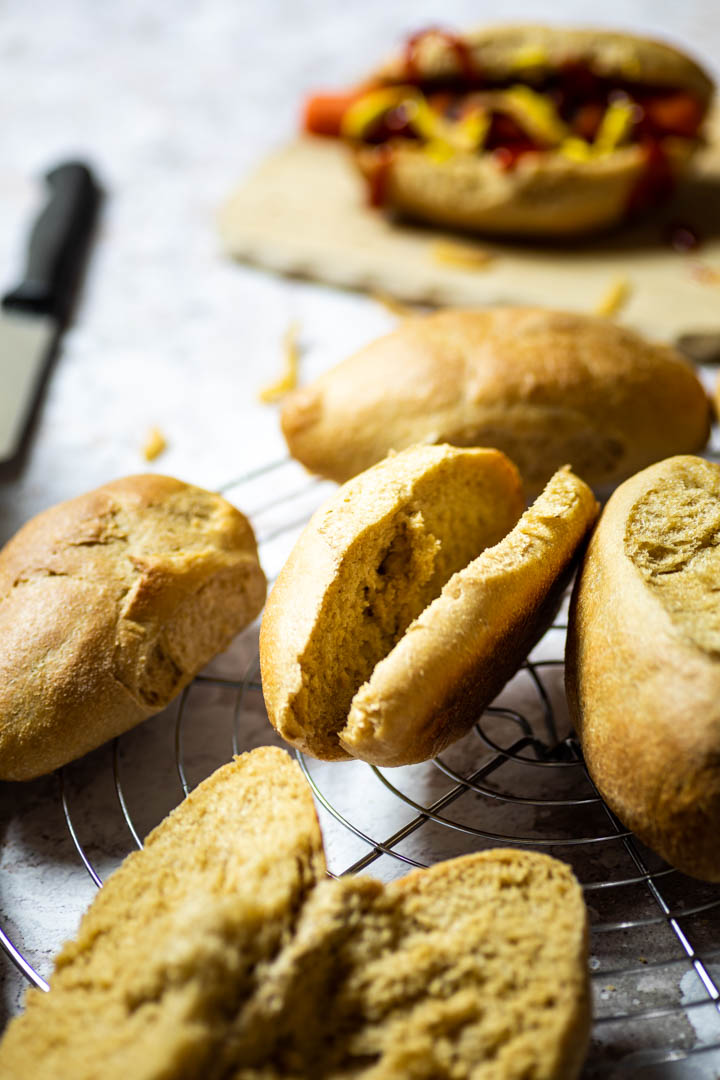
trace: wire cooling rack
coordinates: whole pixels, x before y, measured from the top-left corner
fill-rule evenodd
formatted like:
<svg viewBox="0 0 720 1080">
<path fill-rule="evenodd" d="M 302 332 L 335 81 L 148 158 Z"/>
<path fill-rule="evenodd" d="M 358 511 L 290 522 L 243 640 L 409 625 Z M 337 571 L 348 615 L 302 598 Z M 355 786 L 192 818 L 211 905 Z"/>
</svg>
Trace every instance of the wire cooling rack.
<svg viewBox="0 0 720 1080">
<path fill-rule="evenodd" d="M 564 613 L 558 619 L 505 690 L 465 737 L 432 762 L 396 769 L 380 769 L 360 762 L 324 763 L 296 754 L 317 802 L 332 876 L 368 871 L 386 880 L 418 867 L 476 850 L 505 845 L 543 850 L 570 863 L 583 886 L 591 920 L 591 969 L 595 1016 L 592 1047 L 583 1077 L 717 1077 L 720 1073 L 720 888 L 687 878 L 665 864 L 629 833 L 597 795 L 569 726 L 563 691 Z M 255 624 L 240 635 L 231 649 L 192 683 L 169 710 L 57 775 L 59 802 L 79 874 L 86 873 L 96 886 L 182 796 L 232 753 L 278 740 L 268 724 L 261 696 Z M 309 514 L 335 487 L 310 478 L 289 460 L 269 465 L 224 486 L 223 493 L 250 517 L 256 529 L 262 564 L 272 583 Z M 0 945 L 31 984 L 49 988 L 21 943 L 23 926 L 12 916 L 13 934 L 0 928 Z M 120 840 L 104 842 L 104 823 L 113 812 L 122 823 Z"/>
</svg>

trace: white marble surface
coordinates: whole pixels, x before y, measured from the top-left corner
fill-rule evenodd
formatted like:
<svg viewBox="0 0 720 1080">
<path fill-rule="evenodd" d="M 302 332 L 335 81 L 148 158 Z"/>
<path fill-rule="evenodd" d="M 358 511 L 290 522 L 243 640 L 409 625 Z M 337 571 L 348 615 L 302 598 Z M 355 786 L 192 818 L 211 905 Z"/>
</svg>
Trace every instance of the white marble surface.
<svg viewBox="0 0 720 1080">
<path fill-rule="evenodd" d="M 27 468 L 17 482 L 0 487 L 0 539 L 46 504 L 143 465 L 139 451 L 148 427 L 157 423 L 167 434 L 170 448 L 155 467 L 210 486 L 282 451 L 273 409 L 257 405 L 254 390 L 278 369 L 281 334 L 293 318 L 301 322 L 306 375 L 326 366 L 391 324 L 391 318 L 369 299 L 272 277 L 220 258 L 213 220 L 218 206 L 244 172 L 295 129 L 299 100 L 310 87 L 342 85 L 367 69 L 407 28 L 439 21 L 457 25 L 498 16 L 495 7 L 473 3 L 395 2 L 333 3 L 328 0 L 256 3 L 213 0 L 200 4 L 127 0 L 122 4 L 4 0 L 0 25 L 0 117 L 3 133 L 0 184 L 0 280 L 11 280 L 19 265 L 25 225 L 42 196 L 36 179 L 53 162 L 79 154 L 92 160 L 108 194 L 82 306 L 51 381 Z M 720 53 L 720 7 L 711 0 L 674 5 L 613 0 L 602 8 L 603 21 L 679 37 L 712 65 Z M 597 22 L 597 4 L 565 1 L 554 6 L 555 17 Z M 502 17 L 546 17 L 547 4 L 508 1 Z"/>
<path fill-rule="evenodd" d="M 18 274 L 26 223 L 42 199 L 37 177 L 60 160 L 81 155 L 94 163 L 107 195 L 83 301 L 51 378 L 25 469 L 17 479 L 0 484 L 0 542 L 39 509 L 117 476 L 147 468 L 139 452 L 149 426 L 158 425 L 168 437 L 168 451 L 150 467 L 212 488 L 284 453 L 273 408 L 257 404 L 256 389 L 279 371 L 282 333 L 292 319 L 301 325 L 303 377 L 310 377 L 393 324 L 393 317 L 368 298 L 274 277 L 226 262 L 219 254 L 214 227 L 216 208 L 239 178 L 271 147 L 292 134 L 302 93 L 311 88 L 341 86 L 361 74 L 406 30 L 440 22 L 459 26 L 500 17 L 548 19 L 550 5 L 506 0 L 502 7 L 465 0 L 368 0 L 340 3 L 329 0 L 235 0 L 125 0 L 121 5 L 82 0 L 6 0 L 0 3 L 0 280 L 9 285 Z M 94 886 L 77 868 L 61 819 L 54 779 L 22 790 L 3 785 L 2 911 L 5 926 L 30 942 L 33 958 L 45 972 L 62 937 L 71 931 Z M 604 4 L 559 0 L 552 7 L 552 19 L 641 29 L 682 40 L 717 71 L 720 54 L 720 5 L 711 0 L 669 5 L 652 0 L 609 0 Z M 102 798 L 78 813 L 104 867 L 128 841 Z M 144 761 L 156 752 L 163 769 L 172 767 L 163 720 L 137 737 Z M 5 1014 L 16 1012 L 23 980 L 0 955 L 0 978 Z M 76 779 L 79 800 L 100 769 L 112 784 L 110 752 L 101 751 Z M 355 856 L 357 843 L 332 838 L 338 868 Z M 166 807 L 141 801 L 140 817 L 151 824 Z M 687 1020 L 683 1045 L 690 1045 L 698 1022 Z M 661 1075 L 711 1076 L 716 1072 L 676 1072 Z M 247 737 L 262 741 L 261 728 Z"/>
</svg>

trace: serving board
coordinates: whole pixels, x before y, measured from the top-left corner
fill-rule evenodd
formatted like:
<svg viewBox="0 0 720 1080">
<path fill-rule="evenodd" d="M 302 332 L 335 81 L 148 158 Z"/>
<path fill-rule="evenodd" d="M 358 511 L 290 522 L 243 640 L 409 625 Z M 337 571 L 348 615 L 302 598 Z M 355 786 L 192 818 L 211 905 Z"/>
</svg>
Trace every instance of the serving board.
<svg viewBox="0 0 720 1080">
<path fill-rule="evenodd" d="M 278 272 L 345 287 L 387 294 L 403 301 L 437 305 L 476 306 L 497 303 L 539 304 L 577 311 L 595 311 L 619 281 L 627 299 L 616 314 L 624 322 L 658 339 L 673 340 L 684 334 L 720 332 L 720 112 L 712 118 L 710 143 L 696 158 L 696 167 L 671 204 L 638 225 L 571 245 L 525 244 L 463 238 L 451 233 L 394 220 L 367 205 L 364 184 L 356 174 L 344 146 L 332 138 L 300 137 L 265 160 L 233 193 L 220 213 L 220 231 L 224 250 L 233 257 Z M 470 259 L 478 251 L 477 266 L 454 265 L 438 259 L 438 243 L 462 244 Z M 677 251 L 671 242 L 679 227 L 691 230 L 701 241 L 692 251 Z"/>
</svg>

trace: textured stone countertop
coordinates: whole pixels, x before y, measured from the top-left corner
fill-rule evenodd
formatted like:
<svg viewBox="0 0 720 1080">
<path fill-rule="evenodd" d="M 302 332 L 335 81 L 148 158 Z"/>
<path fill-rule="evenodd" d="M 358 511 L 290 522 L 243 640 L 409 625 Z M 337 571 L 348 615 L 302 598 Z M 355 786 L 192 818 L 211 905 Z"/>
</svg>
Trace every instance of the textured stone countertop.
<svg viewBox="0 0 720 1080">
<path fill-rule="evenodd" d="M 297 321 L 305 380 L 396 323 L 392 315 L 370 298 L 271 275 L 226 261 L 220 254 L 214 221 L 219 204 L 248 170 L 294 131 L 300 98 L 310 88 L 342 86 L 366 71 L 407 30 L 430 25 L 465 25 L 504 18 L 545 19 L 547 4 L 512 0 L 498 7 L 457 0 L 439 5 L 428 0 L 366 0 L 341 4 L 328 0 L 203 0 L 124 0 L 122 4 L 5 0 L 0 15 L 0 280 L 9 286 L 19 274 L 26 228 L 42 201 L 41 174 L 64 159 L 83 157 L 95 167 L 106 196 L 82 300 L 51 376 L 25 466 L 19 476 L 0 483 L 0 543 L 40 509 L 118 476 L 151 468 L 212 488 L 285 455 L 274 407 L 258 404 L 257 389 L 280 372 L 284 331 Z M 3 839 L 0 851 L 0 907 L 4 929 L 20 941 L 42 974 L 95 891 L 69 844 L 54 778 L 24 786 L 0 785 Z M 559 0 L 552 8 L 556 21 L 604 24 L 656 33 L 683 42 L 717 71 L 720 48 L 720 6 L 713 0 L 667 5 L 648 0 L 609 0 L 604 4 Z M 110 751 L 101 751 L 70 780 L 80 820 L 102 871 L 110 867 L 128 843 L 119 826 L 105 825 L 114 797 Z M 695 1040 L 720 1043 L 720 1028 L 700 1009 L 671 1038 L 680 1052 Z M 24 980 L 0 953 L 0 1022 L 18 1010 Z M 624 1075 L 702 1077 L 717 1075 L 714 1065 L 697 1061 Z M 168 450 L 148 467 L 140 452 L 149 429 L 155 425 L 167 436 Z M 357 840 L 340 830 L 328 843 L 340 869 L 356 858 Z M 143 754 L 167 754 L 166 730 L 151 721 L 141 738 Z M 151 792 L 137 813 L 151 825 L 167 807 Z M 100 769 L 108 776 L 94 802 L 82 802 Z M 610 1054 L 617 1059 L 637 1048 L 629 1036 Z M 260 719 L 243 745 L 265 741 Z M 207 748 L 198 743 L 194 762 L 201 776 Z M 596 1075 L 612 1075 L 606 1063 Z"/>
</svg>

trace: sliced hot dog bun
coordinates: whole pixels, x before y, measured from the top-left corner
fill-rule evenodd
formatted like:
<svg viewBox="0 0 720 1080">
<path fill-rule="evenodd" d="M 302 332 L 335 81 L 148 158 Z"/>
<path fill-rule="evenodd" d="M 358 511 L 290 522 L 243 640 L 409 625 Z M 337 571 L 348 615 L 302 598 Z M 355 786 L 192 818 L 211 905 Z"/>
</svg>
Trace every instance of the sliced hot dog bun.
<svg viewBox="0 0 720 1080">
<path fill-rule="evenodd" d="M 720 882 L 720 605 L 718 589 L 720 566 L 720 466 L 691 456 L 679 456 L 656 464 L 627 480 L 609 499 L 589 547 L 574 592 L 569 623 L 566 668 L 568 700 L 590 774 L 604 799 L 625 825 L 674 866 L 698 878 Z"/>
<path fill-rule="evenodd" d="M 574 566 L 574 558 L 597 515 L 597 502 L 587 485 L 566 468 L 558 472 L 509 534 L 452 577 L 438 597 L 420 614 L 386 658 L 377 664 L 370 678 L 355 695 L 339 742 L 354 756 L 381 766 L 407 764 L 428 759 L 465 734 L 520 666 L 530 649 L 551 621 Z"/>
<path fill-rule="evenodd" d="M 317 757 L 330 760 L 350 756 L 338 740 L 356 690 L 369 678 L 375 665 L 389 652 L 415 617 L 437 596 L 448 579 L 484 549 L 498 542 L 518 520 L 523 504 L 520 481 L 515 466 L 499 451 L 438 446 L 416 446 L 390 457 L 346 484 L 314 515 L 295 546 L 270 595 L 261 625 L 260 656 L 264 695 L 270 721 L 287 741 Z"/>
<path fill-rule="evenodd" d="M 690 364 L 674 349 L 651 342 L 607 319 L 540 309 L 503 307 L 478 311 L 444 311 L 405 320 L 394 332 L 378 339 L 287 398 L 280 418 L 290 453 L 312 471 L 342 482 L 381 459 L 390 451 L 421 441 L 498 447 L 518 465 L 528 494 L 538 493 L 557 469 L 568 463 L 592 486 L 605 487 L 668 455 L 699 450 L 705 445 L 711 428 L 708 396 Z"/>
<path fill-rule="evenodd" d="M 326 881 L 321 839 L 310 791 L 297 764 L 278 748 L 258 748 L 218 770 L 190 795 L 107 880 L 82 921 L 76 940 L 63 948 L 50 981 L 51 993 L 30 990 L 25 1013 L 11 1023 L 0 1046 L 2 1080 L 26 1080 L 31 1075 L 48 1080 L 168 1080 L 332 1078 L 354 1080 L 576 1080 L 589 1038 L 587 915 L 581 890 L 569 867 L 545 855 L 508 849 L 486 851 L 435 865 L 387 885 L 363 877 Z"/>
<path fill-rule="evenodd" d="M 507 849 L 472 854 L 414 872 L 386 886 L 370 879 L 348 878 L 319 884 L 304 907 L 295 936 L 268 971 L 263 992 L 253 1000 L 243 1018 L 245 1070 L 235 1074 L 243 1080 L 275 1080 L 310 1076 L 347 1080 L 576 1080 L 587 1050 L 590 1017 L 587 972 L 587 915 L 581 891 L 568 867 L 546 855 Z"/>
</svg>

